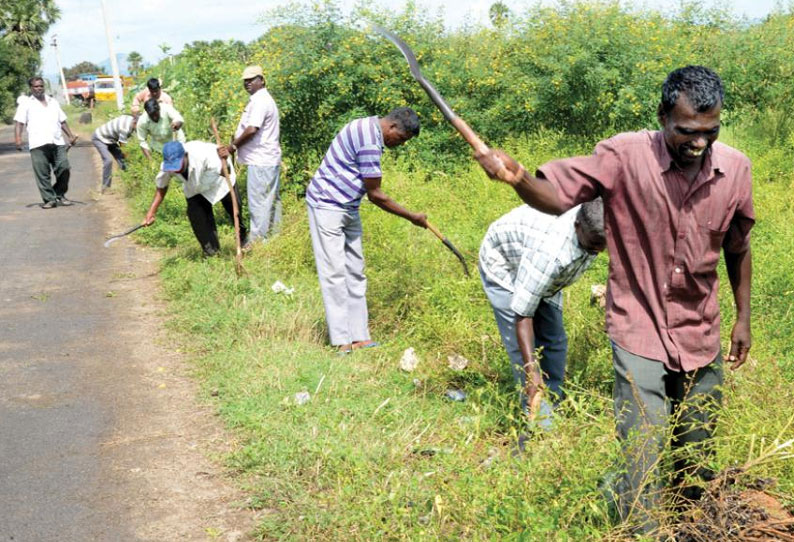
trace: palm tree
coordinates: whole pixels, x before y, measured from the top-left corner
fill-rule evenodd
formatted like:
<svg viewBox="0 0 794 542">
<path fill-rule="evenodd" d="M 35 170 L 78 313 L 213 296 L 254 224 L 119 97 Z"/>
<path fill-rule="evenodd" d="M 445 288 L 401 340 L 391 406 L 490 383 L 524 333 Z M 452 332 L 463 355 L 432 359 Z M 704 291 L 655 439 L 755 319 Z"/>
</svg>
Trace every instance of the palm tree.
<svg viewBox="0 0 794 542">
<path fill-rule="evenodd" d="M 171 46 L 166 43 L 161 43 L 163 44 L 158 45 L 164 55 L 167 55 L 171 64 L 172 66 L 173 64 L 173 58 L 169 53 L 170 49 L 171 51 Z"/>
<path fill-rule="evenodd" d="M 489 17 L 494 27 L 499 28 L 503 27 L 507 23 L 510 16 L 510 9 L 500 0 L 490 6 L 489 13 Z"/>
<path fill-rule="evenodd" d="M 60 10 L 53 0 L 7 0 L 0 4 L 0 35 L 2 39 L 15 45 L 21 45 L 39 52 L 44 46 L 43 38 L 49 28 L 60 16 Z"/>
<path fill-rule="evenodd" d="M 130 71 L 133 76 L 137 76 L 142 69 L 143 59 L 141 55 L 137 51 L 133 51 L 128 54 L 127 59 Z"/>
</svg>

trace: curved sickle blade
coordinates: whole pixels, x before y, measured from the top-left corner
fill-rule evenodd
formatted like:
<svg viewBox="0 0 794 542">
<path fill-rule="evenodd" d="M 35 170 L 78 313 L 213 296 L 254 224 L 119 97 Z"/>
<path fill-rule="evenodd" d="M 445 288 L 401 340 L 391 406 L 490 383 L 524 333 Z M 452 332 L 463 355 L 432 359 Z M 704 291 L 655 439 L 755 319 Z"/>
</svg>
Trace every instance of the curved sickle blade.
<svg viewBox="0 0 794 542">
<path fill-rule="evenodd" d="M 463 256 L 449 240 L 445 236 L 442 240 L 442 243 L 451 251 L 452 251 L 459 260 L 463 267 L 464 272 L 466 277 L 470 277 L 470 274 L 467 265 Z"/>
<path fill-rule="evenodd" d="M 448 121 L 453 122 L 457 116 L 431 83 L 426 80 L 422 74 L 415 56 L 412 50 L 406 43 L 393 33 L 373 23 L 369 23 L 370 27 L 393 43 L 401 52 L 409 64 L 411 74 L 423 88 L 433 102 L 439 109 Z"/>
<path fill-rule="evenodd" d="M 477 153 L 484 154 L 488 153 L 489 149 L 479 136 L 464 120 L 457 116 L 431 83 L 427 81 L 421 73 L 416 57 L 408 45 L 393 33 L 373 23 L 369 23 L 371 28 L 385 37 L 399 49 L 409 64 L 411 73 L 416 80 L 422 87 L 436 106 L 442 113 L 446 120 L 450 122 L 467 142 Z M 506 180 L 507 172 L 502 164 L 499 175 Z"/>
<path fill-rule="evenodd" d="M 109 237 L 104 243 L 104 247 L 108 247 L 114 242 L 125 236 L 126 236 L 145 226 L 143 224 L 139 224 L 134 226 L 123 232 Z"/>
</svg>

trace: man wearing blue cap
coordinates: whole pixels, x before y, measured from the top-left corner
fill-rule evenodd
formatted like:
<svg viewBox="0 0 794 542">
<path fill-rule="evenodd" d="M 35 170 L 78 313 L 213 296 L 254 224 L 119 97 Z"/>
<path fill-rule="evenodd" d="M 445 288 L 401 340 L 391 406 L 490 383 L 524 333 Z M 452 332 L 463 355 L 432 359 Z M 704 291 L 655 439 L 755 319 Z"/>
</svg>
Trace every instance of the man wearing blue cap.
<svg viewBox="0 0 794 542">
<path fill-rule="evenodd" d="M 149 210 L 143 223 L 148 226 L 154 222 L 156 213 L 166 194 L 171 178 L 175 177 L 183 183 L 183 189 L 187 202 L 187 214 L 193 230 L 205 256 L 212 256 L 218 253 L 220 246 L 212 206 L 220 200 L 232 222 L 234 218 L 232 198 L 228 185 L 222 175 L 221 159 L 216 144 L 198 141 L 190 141 L 184 144 L 177 141 L 170 141 L 163 146 L 163 160 L 160 171 L 155 179 L 156 192 Z M 239 196 L 234 169 L 229 165 L 230 180 L 238 202 Z M 238 211 L 238 218 L 241 240 L 246 238 L 247 232 Z"/>
</svg>

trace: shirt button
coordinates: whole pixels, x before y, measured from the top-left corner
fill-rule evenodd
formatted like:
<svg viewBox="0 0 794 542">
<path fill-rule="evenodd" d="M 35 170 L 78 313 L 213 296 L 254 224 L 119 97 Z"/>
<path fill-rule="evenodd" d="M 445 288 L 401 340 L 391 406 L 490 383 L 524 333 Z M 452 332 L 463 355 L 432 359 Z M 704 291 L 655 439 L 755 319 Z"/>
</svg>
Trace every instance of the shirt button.
<svg viewBox="0 0 794 542">
<path fill-rule="evenodd" d="M 685 233 L 681 232 L 683 233 L 679 233 L 679 236 L 678 234 L 679 239 L 685 239 Z"/>
<path fill-rule="evenodd" d="M 680 267 L 677 267 L 674 269 L 675 273 L 681 273 L 682 271 Z"/>
</svg>

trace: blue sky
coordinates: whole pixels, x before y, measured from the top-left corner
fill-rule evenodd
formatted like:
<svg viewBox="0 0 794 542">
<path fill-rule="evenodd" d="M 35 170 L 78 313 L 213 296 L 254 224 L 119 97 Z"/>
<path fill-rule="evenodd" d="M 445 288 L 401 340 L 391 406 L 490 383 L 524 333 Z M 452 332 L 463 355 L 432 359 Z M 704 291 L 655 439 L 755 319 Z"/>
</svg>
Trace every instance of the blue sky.
<svg viewBox="0 0 794 542">
<path fill-rule="evenodd" d="M 263 33 L 267 27 L 260 20 L 267 11 L 287 3 L 276 0 L 226 3 L 215 0 L 106 0 L 117 53 L 139 52 L 147 63 L 155 62 L 164 56 L 158 45 L 165 43 L 171 46 L 171 53 L 177 52 L 187 43 L 198 40 L 235 39 L 250 41 Z M 100 5 L 100 0 L 58 0 L 63 16 L 50 30 L 46 43 L 50 43 L 52 34 L 56 34 L 64 69 L 84 60 L 99 63 L 109 58 Z M 494 0 L 415 0 L 418 5 L 432 13 L 440 13 L 448 26 L 455 27 L 467 21 L 487 24 L 487 10 Z M 735 0 L 717 4 L 731 6 L 735 14 L 761 19 L 775 9 L 792 8 L 794 0 Z M 44 74 L 54 74 L 57 70 L 53 48 L 48 46 L 42 53 Z M 678 3 L 662 0 L 646 0 L 642 2 L 624 2 L 633 5 L 639 5 L 666 11 Z M 512 10 L 519 13 L 536 2 L 529 0 L 503 0 Z M 405 4 L 405 0 L 373 0 L 373 4 L 398 10 Z M 341 0 L 343 10 L 350 10 L 354 0 Z M 714 5 L 713 0 L 706 0 L 705 4 Z"/>
</svg>

